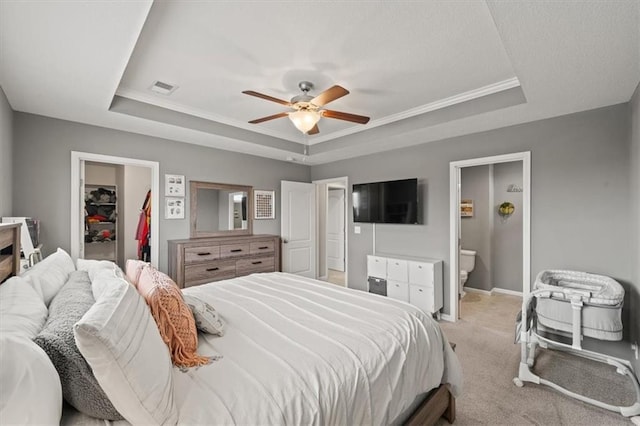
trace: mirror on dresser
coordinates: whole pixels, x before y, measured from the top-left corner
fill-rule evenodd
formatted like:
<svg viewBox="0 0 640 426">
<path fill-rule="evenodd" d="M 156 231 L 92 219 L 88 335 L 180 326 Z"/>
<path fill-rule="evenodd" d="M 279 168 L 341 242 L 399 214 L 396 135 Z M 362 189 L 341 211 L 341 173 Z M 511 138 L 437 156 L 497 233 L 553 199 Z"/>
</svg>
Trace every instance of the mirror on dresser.
<svg viewBox="0 0 640 426">
<path fill-rule="evenodd" d="M 248 186 L 198 181 L 190 181 L 190 238 L 242 235 L 252 235 L 252 217 L 253 213 L 252 200 L 252 187 Z"/>
</svg>

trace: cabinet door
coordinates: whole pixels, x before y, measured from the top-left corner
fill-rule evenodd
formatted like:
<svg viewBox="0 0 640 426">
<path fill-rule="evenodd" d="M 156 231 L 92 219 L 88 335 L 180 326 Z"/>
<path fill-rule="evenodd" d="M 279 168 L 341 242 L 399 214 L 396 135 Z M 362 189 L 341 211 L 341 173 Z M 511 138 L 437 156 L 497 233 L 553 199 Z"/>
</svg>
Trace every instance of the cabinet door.
<svg viewBox="0 0 640 426">
<path fill-rule="evenodd" d="M 386 278 L 387 270 L 387 262 L 386 258 L 375 256 L 367 255 L 367 272 L 368 276 L 371 276 L 381 278 Z"/>
<path fill-rule="evenodd" d="M 394 299 L 406 302 L 409 302 L 409 285 L 405 282 L 401 282 L 389 280 L 387 283 L 387 296 Z"/>
<path fill-rule="evenodd" d="M 420 308 L 427 313 L 431 314 L 435 312 L 434 305 L 434 301 L 432 288 L 413 285 L 409 285 L 409 302 L 414 305 Z"/>
<path fill-rule="evenodd" d="M 432 287 L 434 286 L 433 278 L 434 274 L 433 264 L 423 262 L 409 261 L 409 281 L 411 284 L 415 284 Z"/>
<path fill-rule="evenodd" d="M 392 280 L 403 282 L 408 282 L 408 275 L 407 262 L 406 260 L 392 259 L 387 259 L 387 279 Z"/>
</svg>

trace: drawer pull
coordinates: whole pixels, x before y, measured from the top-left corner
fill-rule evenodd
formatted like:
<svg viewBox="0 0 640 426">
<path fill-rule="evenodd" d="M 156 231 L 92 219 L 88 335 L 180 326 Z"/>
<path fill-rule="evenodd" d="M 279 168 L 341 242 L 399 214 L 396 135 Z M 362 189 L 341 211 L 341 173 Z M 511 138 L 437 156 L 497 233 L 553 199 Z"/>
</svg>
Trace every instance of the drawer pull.
<svg viewBox="0 0 640 426">
<path fill-rule="evenodd" d="M 241 252 L 244 250 L 240 249 L 233 249 L 229 251 L 233 253 L 239 252 Z"/>
<path fill-rule="evenodd" d="M 199 256 L 206 256 L 211 255 L 211 252 L 201 252 L 196 254 Z"/>
<path fill-rule="evenodd" d="M 423 292 L 423 289 L 418 289 L 419 292 Z"/>
<path fill-rule="evenodd" d="M 255 261 L 251 263 L 254 265 L 262 264 L 262 261 Z"/>
<path fill-rule="evenodd" d="M 266 246 L 262 246 L 260 247 L 257 248 L 261 250 L 265 249 L 267 249 L 270 247 Z"/>
<path fill-rule="evenodd" d="M 219 267 L 214 267 L 212 268 L 208 268 L 205 270 L 210 272 L 219 270 Z"/>
</svg>

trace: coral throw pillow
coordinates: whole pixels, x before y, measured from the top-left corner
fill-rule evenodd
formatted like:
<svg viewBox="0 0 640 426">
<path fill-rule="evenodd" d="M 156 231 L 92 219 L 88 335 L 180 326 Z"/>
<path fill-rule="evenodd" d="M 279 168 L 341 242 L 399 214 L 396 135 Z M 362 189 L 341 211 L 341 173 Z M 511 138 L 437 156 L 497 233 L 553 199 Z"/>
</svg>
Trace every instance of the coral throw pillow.
<svg viewBox="0 0 640 426">
<path fill-rule="evenodd" d="M 211 358 L 197 355 L 197 331 L 193 315 L 189 307 L 185 304 L 180 289 L 167 275 L 159 271 L 151 265 L 147 265 L 140 274 L 137 287 L 138 291 L 146 301 L 157 324 L 161 336 L 169 348 L 173 364 L 179 367 L 189 367 L 205 365 L 211 363 Z"/>
</svg>

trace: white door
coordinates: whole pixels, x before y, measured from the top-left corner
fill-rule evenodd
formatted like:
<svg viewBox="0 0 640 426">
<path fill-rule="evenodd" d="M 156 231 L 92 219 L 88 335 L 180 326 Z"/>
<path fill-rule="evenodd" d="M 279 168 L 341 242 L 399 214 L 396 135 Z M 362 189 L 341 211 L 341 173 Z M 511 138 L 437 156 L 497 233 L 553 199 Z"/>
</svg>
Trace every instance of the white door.
<svg viewBox="0 0 640 426">
<path fill-rule="evenodd" d="M 85 216 L 85 161 L 80 159 L 79 168 L 80 166 L 79 194 L 79 198 L 80 202 L 77 207 L 80 209 L 79 214 L 80 222 L 75 226 L 79 227 L 79 259 L 85 259 L 85 226 L 86 228 Z"/>
<path fill-rule="evenodd" d="M 316 279 L 316 203 L 315 184 L 297 182 L 281 181 L 281 235 L 283 244 L 282 257 L 282 267 L 283 271 Z"/>
<path fill-rule="evenodd" d="M 345 250 L 344 243 L 345 219 L 345 210 L 344 206 L 345 198 L 345 194 L 343 189 L 334 189 L 329 190 L 328 201 L 327 234 L 327 268 L 344 272 L 344 254 Z"/>
</svg>

